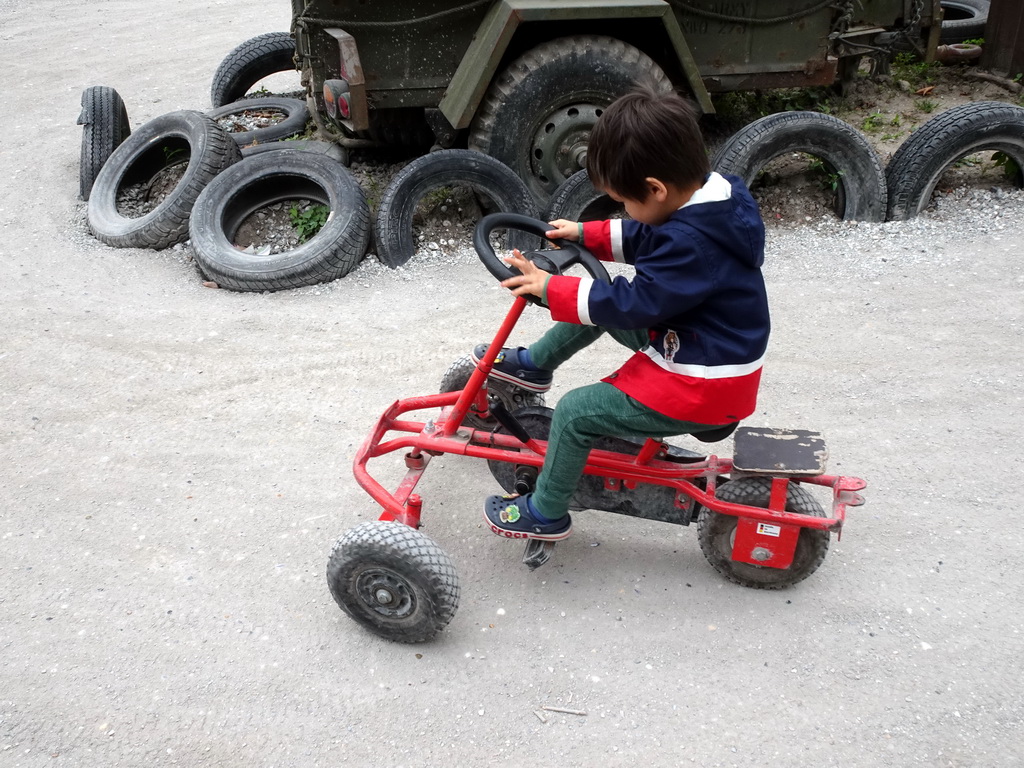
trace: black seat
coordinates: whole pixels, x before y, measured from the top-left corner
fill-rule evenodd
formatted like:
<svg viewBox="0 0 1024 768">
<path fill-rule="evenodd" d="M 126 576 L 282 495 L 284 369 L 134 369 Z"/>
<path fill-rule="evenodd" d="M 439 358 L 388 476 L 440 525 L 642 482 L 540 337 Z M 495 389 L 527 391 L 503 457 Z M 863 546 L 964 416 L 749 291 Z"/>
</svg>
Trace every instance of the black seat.
<svg viewBox="0 0 1024 768">
<path fill-rule="evenodd" d="M 739 425 L 739 421 L 726 425 L 715 427 L 711 429 L 690 433 L 696 440 L 706 443 L 718 442 L 725 439 L 731 435 Z"/>
</svg>

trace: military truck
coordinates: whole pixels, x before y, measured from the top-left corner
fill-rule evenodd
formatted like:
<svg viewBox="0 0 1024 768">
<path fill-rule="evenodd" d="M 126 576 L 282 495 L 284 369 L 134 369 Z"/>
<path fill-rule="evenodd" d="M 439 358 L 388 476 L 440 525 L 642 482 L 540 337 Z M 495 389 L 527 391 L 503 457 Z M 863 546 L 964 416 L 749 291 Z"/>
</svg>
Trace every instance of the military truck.
<svg viewBox="0 0 1024 768">
<path fill-rule="evenodd" d="M 940 33 L 940 0 L 468 0 L 452 2 L 445 0 L 292 0 L 294 60 L 320 133 L 347 148 L 401 143 L 440 147 L 468 146 L 501 160 L 521 176 L 539 202 L 585 163 L 589 131 L 605 106 L 638 83 L 658 89 L 676 88 L 690 95 L 705 113 L 715 112 L 714 96 L 728 91 L 838 85 L 851 80 L 865 56 L 882 65 L 897 46 L 916 48 L 925 58 L 932 56 Z"/>
</svg>

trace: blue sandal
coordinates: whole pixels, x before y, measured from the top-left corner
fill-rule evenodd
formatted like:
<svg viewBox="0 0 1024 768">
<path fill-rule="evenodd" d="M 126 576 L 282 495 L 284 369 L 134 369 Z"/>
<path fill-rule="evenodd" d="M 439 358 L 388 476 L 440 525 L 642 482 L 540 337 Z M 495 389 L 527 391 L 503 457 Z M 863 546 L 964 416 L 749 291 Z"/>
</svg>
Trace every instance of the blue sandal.
<svg viewBox="0 0 1024 768">
<path fill-rule="evenodd" d="M 524 496 L 508 495 L 497 495 L 488 497 L 485 502 L 484 514 L 492 532 L 497 535 L 512 539 L 538 539 L 548 541 L 558 541 L 568 537 L 572 530 L 572 522 L 569 514 L 554 521 L 541 522 L 531 513 L 528 500 L 531 493 Z"/>
</svg>

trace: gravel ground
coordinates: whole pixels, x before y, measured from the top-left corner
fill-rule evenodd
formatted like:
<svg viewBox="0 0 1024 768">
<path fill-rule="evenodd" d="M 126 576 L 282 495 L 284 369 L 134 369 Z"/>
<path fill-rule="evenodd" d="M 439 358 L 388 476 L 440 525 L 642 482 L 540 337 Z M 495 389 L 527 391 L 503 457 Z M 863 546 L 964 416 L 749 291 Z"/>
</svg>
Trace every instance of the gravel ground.
<svg viewBox="0 0 1024 768">
<path fill-rule="evenodd" d="M 77 191 L 79 96 L 86 85 L 111 84 L 124 96 L 133 125 L 174 109 L 206 107 L 209 78 L 223 55 L 241 40 L 288 25 L 288 4 L 165 2 L 52 0 L 29 7 L 0 0 L 0 38 L 10 56 L 0 107 L 12 118 L 0 130 L 0 279 L 5 287 L 5 331 L 0 340 L 0 490 L 0 766 L 378 766 L 604 765 L 1009 767 L 1023 764 L 1024 696 L 1018 681 L 1022 645 L 1019 493 L 1024 375 L 1022 324 L 1024 201 L 1020 192 L 978 190 L 952 194 L 914 222 L 852 225 L 827 216 L 770 233 L 766 267 L 775 326 L 755 425 L 819 429 L 830 443 L 830 471 L 865 477 L 869 489 L 819 571 L 793 589 L 769 593 L 731 586 L 706 565 L 691 529 L 582 511 L 551 563 L 531 574 L 519 562 L 521 549 L 486 533 L 479 504 L 495 485 L 485 467 L 454 456 L 437 457 L 422 479 L 425 531 L 454 559 L 463 587 L 459 613 L 437 642 L 416 646 L 390 644 L 359 629 L 334 606 L 324 582 L 325 561 L 336 536 L 380 512 L 351 477 L 351 458 L 379 414 L 398 397 L 432 392 L 451 361 L 493 332 L 509 302 L 463 242 L 428 247 L 405 268 L 391 271 L 372 259 L 330 284 L 268 295 L 204 289 L 185 245 L 160 252 L 104 247 L 87 233 Z M 603 340 L 562 370 L 548 401 L 615 368 L 623 355 Z M 530 311 L 515 331 L 514 342 L 527 342 L 547 326 L 542 312 Z M 402 471 L 384 459 L 374 471 L 389 485 Z"/>
</svg>

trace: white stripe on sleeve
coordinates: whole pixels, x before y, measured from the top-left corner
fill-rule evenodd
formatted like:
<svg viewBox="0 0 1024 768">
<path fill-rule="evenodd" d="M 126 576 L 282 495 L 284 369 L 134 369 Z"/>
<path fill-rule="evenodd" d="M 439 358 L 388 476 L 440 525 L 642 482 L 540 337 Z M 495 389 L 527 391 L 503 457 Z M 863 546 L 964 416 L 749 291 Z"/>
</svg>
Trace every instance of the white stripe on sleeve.
<svg viewBox="0 0 1024 768">
<path fill-rule="evenodd" d="M 580 323 L 584 325 L 596 325 L 591 319 L 589 311 L 589 296 L 594 280 L 590 278 L 580 278 L 577 295 L 577 313 Z"/>
<path fill-rule="evenodd" d="M 624 263 L 624 254 L 622 244 L 622 219 L 612 219 L 610 222 L 610 245 L 613 261 L 620 263 Z"/>
</svg>

